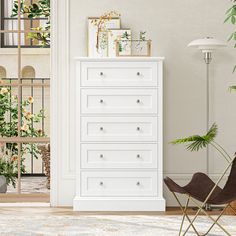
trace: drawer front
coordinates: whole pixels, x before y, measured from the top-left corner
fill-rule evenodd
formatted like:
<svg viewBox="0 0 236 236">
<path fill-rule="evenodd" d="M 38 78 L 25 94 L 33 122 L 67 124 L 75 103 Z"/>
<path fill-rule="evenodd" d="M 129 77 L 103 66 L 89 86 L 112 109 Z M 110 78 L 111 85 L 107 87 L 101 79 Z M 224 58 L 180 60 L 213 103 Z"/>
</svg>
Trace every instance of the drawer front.
<svg viewBox="0 0 236 236">
<path fill-rule="evenodd" d="M 81 140 L 84 141 L 157 141 L 157 117 L 81 117 Z"/>
<path fill-rule="evenodd" d="M 158 156 L 157 149 L 157 144 L 81 144 L 81 168 L 138 168 L 142 169 L 143 168 L 157 168 L 157 160 Z"/>
<path fill-rule="evenodd" d="M 81 196 L 115 196 L 137 196 L 141 197 L 148 196 L 157 196 L 157 172 L 81 172 Z"/>
<path fill-rule="evenodd" d="M 156 62 L 81 62 L 81 86 L 141 86 L 139 87 L 146 86 L 158 86 L 158 71 Z"/>
<path fill-rule="evenodd" d="M 130 114 L 134 113 L 149 114 L 157 114 L 157 90 L 155 89 L 112 89 L 82 89 L 81 93 L 81 97 L 82 113 L 87 114 L 99 113 L 103 114 L 116 113 L 125 113 Z"/>
</svg>

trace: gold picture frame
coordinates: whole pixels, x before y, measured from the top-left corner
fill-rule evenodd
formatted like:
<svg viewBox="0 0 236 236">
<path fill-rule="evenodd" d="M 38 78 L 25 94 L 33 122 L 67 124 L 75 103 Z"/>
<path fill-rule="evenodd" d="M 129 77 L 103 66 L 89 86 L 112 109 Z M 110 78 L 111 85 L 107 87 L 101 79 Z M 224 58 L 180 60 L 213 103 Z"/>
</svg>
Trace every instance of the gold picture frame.
<svg viewBox="0 0 236 236">
<path fill-rule="evenodd" d="M 116 43 L 116 56 L 119 57 L 149 57 L 151 56 L 152 42 L 151 40 L 117 40 Z M 131 54 L 130 56 L 124 55 L 121 54 L 119 48 L 120 50 L 120 43 L 122 42 L 129 42 L 131 45 Z M 143 49 L 144 47 L 144 51 Z M 138 52 L 140 53 L 137 53 Z"/>
<path fill-rule="evenodd" d="M 111 28 L 120 29 L 121 25 L 121 21 L 120 17 L 112 17 L 108 19 L 105 23 L 106 25 L 104 26 L 105 30 L 98 32 L 98 28 L 93 22 L 99 21 L 101 17 L 88 17 L 87 21 L 88 25 L 87 24 L 88 29 L 87 40 L 87 53 L 88 57 L 96 57 L 94 58 L 108 57 L 108 34 L 107 30 Z M 101 45 L 96 45 L 99 43 Z"/>
</svg>

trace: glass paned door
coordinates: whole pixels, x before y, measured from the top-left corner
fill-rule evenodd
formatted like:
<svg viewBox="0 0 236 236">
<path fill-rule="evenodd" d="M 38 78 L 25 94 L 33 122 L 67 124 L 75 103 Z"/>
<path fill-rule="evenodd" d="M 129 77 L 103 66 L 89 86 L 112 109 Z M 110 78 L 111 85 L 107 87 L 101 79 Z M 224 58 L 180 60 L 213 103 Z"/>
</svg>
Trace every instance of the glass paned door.
<svg viewBox="0 0 236 236">
<path fill-rule="evenodd" d="M 50 0 L 1 0 L 1 46 L 6 48 L 1 48 L 2 52 L 0 55 L 0 174 L 6 178 L 7 192 L 2 191 L 1 198 L 7 201 L 8 197 L 12 199 L 11 193 L 23 201 L 31 200 L 35 197 L 38 201 L 48 199 L 50 179 L 50 145 L 49 120 L 50 108 L 49 104 L 50 94 L 50 60 L 49 41 L 45 44 L 44 38 L 50 39 L 50 27 L 42 27 L 46 24 L 49 26 L 50 8 L 46 8 L 47 14 L 41 12 L 43 8 L 42 4 L 49 4 Z M 0 179 L 0 191 L 4 178 Z M 38 8 L 38 13 L 34 15 L 35 9 L 32 8 Z M 5 45 L 9 45 L 7 50 Z"/>
</svg>

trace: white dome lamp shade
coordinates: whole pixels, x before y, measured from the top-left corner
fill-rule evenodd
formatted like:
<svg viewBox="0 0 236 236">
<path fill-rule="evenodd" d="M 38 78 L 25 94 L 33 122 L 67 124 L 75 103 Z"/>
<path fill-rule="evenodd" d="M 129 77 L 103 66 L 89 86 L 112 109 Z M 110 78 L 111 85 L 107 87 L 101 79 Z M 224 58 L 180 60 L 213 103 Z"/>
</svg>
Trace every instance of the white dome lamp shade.
<svg viewBox="0 0 236 236">
<path fill-rule="evenodd" d="M 211 55 L 212 51 L 220 48 L 228 46 L 226 44 L 226 43 L 218 39 L 216 39 L 212 37 L 205 37 L 207 38 L 198 39 L 194 40 L 188 44 L 188 47 L 193 47 L 198 49 L 202 51 L 203 54 L 204 52 L 204 59 L 207 64 L 209 64 L 211 60 Z"/>
<path fill-rule="evenodd" d="M 205 52 L 211 52 L 216 49 L 227 46 L 226 45 L 226 43 L 218 39 L 216 39 L 212 37 L 207 37 L 205 38 L 194 40 L 188 44 L 188 47 L 194 47 L 200 50 L 204 53 Z"/>
</svg>

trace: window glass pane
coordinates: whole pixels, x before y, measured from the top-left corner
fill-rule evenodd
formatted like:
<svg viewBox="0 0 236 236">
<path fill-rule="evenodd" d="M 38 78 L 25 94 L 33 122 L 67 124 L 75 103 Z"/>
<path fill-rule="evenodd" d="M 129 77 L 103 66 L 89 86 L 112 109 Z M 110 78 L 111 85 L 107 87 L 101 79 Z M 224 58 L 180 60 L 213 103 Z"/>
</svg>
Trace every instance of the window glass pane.
<svg viewBox="0 0 236 236">
<path fill-rule="evenodd" d="M 15 144 L 7 143 L 0 142 L 0 166 L 1 174 L 6 178 L 0 177 L 1 184 L 0 193 L 17 193 L 18 169 L 18 162 L 17 147 Z"/>
<path fill-rule="evenodd" d="M 4 0 L 0 2 L 2 3 L 2 7 L 1 5 L 2 10 L 3 14 L 4 12 L 3 16 L 7 18 L 18 18 L 15 16 L 13 16 L 14 12 L 13 13 L 14 3 L 15 0 Z"/>
<path fill-rule="evenodd" d="M 18 102 L 17 89 L 16 87 L 0 86 L 0 137 L 15 137 L 19 134 L 17 132 L 18 122 Z"/>
<path fill-rule="evenodd" d="M 50 124 L 49 120 L 50 110 L 50 90 L 49 86 L 42 86 L 48 84 L 49 84 L 49 78 L 26 78 L 21 80 L 23 84 L 32 83 L 35 85 L 37 84 L 39 85 L 34 87 L 32 86 L 23 86 L 22 89 L 22 137 L 34 137 L 38 138 L 45 137 L 50 137 Z M 38 84 L 41 83 L 41 85 Z"/>
<path fill-rule="evenodd" d="M 25 32 L 26 33 L 21 33 L 20 36 L 21 46 L 24 47 L 42 47 L 42 42 L 34 38 L 34 37 L 36 34 L 37 33 L 33 33 Z M 18 33 L 10 33 L 4 32 L 6 33 L 1 33 L 1 47 L 17 47 L 18 45 Z"/>
<path fill-rule="evenodd" d="M 50 147 L 49 143 L 41 144 L 43 143 L 37 144 L 39 143 L 35 143 L 31 144 L 23 144 L 23 148 L 27 148 L 26 154 L 24 154 L 22 158 L 25 172 L 22 176 L 22 184 L 21 189 L 22 193 L 49 193 L 50 183 Z M 30 150 L 34 150 L 31 153 Z M 29 146 L 31 145 L 32 147 Z"/>
</svg>

